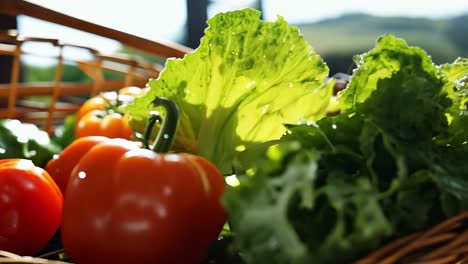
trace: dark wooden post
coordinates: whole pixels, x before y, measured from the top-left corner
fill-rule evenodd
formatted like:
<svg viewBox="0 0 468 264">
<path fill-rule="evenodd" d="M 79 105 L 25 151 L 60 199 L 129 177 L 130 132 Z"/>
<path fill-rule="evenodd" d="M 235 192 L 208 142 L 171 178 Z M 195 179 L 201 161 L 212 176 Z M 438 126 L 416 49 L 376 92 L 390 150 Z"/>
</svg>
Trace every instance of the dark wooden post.
<svg viewBox="0 0 468 264">
<path fill-rule="evenodd" d="M 259 18 L 264 19 L 263 8 L 263 1 L 261 0 L 256 0 L 254 3 L 254 4 L 253 8 L 258 10 L 262 12 L 261 17 Z"/>
<path fill-rule="evenodd" d="M 206 22 L 207 18 L 207 14 L 208 0 L 186 0 L 187 12 L 187 36 L 185 45 L 192 48 L 197 48 L 200 42 L 200 38 L 204 35 L 204 30 L 207 26 Z"/>
<path fill-rule="evenodd" d="M 10 82 L 12 66 L 13 62 L 13 57 L 11 56 L 2 55 L 1 57 L 0 55 L 0 83 L 8 83 Z M 1 14 L 0 15 L 0 31 L 6 31 L 10 29 L 17 29 L 17 21 L 16 16 L 12 16 Z"/>
</svg>

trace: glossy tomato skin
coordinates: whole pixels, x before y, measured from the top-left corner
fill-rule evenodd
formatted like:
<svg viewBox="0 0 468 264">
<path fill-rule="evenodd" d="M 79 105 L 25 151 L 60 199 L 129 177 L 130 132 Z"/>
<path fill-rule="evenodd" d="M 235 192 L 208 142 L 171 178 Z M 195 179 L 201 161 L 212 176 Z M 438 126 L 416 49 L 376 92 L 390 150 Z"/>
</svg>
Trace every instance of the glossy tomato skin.
<svg viewBox="0 0 468 264">
<path fill-rule="evenodd" d="M 57 186 L 47 172 L 41 168 L 35 166 L 30 160 L 20 159 L 5 159 L 0 161 L 0 249 L 15 253 L 21 255 L 34 255 L 44 247 L 52 237 L 58 229 L 61 222 L 63 199 L 62 195 Z"/>
<path fill-rule="evenodd" d="M 80 138 L 88 136 L 103 136 L 113 138 L 132 139 L 133 132 L 129 124 L 129 116 L 124 114 L 124 115 L 117 113 L 110 113 L 110 114 L 100 110 L 92 110 L 84 115 L 82 118 L 77 121 L 75 132 L 75 138 Z"/>
<path fill-rule="evenodd" d="M 108 103 L 103 97 L 99 96 L 96 96 L 89 99 L 82 104 L 76 115 L 77 120 L 79 120 L 85 115 L 89 112 L 93 111 L 94 110 L 103 110 Z"/>
<path fill-rule="evenodd" d="M 108 137 L 98 136 L 89 136 L 77 139 L 60 153 L 60 155 L 56 155 L 46 164 L 45 169 L 49 174 L 55 182 L 63 195 L 65 195 L 65 191 L 72 171 L 75 166 L 79 161 L 84 154 L 97 144 L 108 140 Z"/>
<path fill-rule="evenodd" d="M 211 163 L 200 157 L 189 154 L 157 154 L 152 151 L 140 148 L 123 139 L 112 139 L 106 142 L 98 144 L 85 154 L 73 171 L 65 198 L 63 219 L 61 232 L 64 248 L 77 263 L 86 264 L 103 263 L 200 263 L 206 257 L 210 244 L 215 241 L 226 219 L 226 213 L 219 201 L 225 187 L 224 179 Z"/>
</svg>

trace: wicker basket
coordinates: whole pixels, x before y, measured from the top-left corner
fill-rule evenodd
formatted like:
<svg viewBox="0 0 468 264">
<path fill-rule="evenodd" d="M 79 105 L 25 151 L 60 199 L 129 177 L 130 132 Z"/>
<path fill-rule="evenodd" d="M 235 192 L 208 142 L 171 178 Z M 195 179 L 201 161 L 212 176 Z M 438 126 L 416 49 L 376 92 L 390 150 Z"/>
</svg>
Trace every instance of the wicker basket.
<svg viewBox="0 0 468 264">
<path fill-rule="evenodd" d="M 423 264 L 459 264 L 468 263 L 468 212 L 451 218 L 433 227 L 426 231 L 412 234 L 394 241 L 386 245 L 369 255 L 354 263 L 355 264 L 390 264 L 394 263 Z"/>
<path fill-rule="evenodd" d="M 128 86 L 144 87 L 149 78 L 156 78 L 163 66 L 159 64 L 154 64 L 125 55 L 114 55 L 110 56 L 101 54 L 95 49 L 62 42 L 60 40 L 22 36 L 13 31 L 0 32 L 0 55 L 13 56 L 13 64 L 11 78 L 11 82 L 7 84 L 0 84 L 0 118 L 15 118 L 40 125 L 45 130 L 51 132 L 56 124 L 61 123 L 67 115 L 76 111 L 87 96 L 92 96 L 102 91 L 116 90 Z M 394 263 L 431 264 L 456 264 L 468 263 L 468 212 L 449 219 L 423 232 L 412 234 L 394 241 L 384 246 L 359 260 L 354 264 L 390 264 Z M 66 26 L 112 39 L 158 58 L 181 57 L 191 50 L 187 47 L 167 42 L 155 42 L 74 18 L 24 1 L 0 1 L 0 13 L 12 15 L 25 15 Z M 19 82 L 21 56 L 28 54 L 23 48 L 27 42 L 38 42 L 47 43 L 59 49 L 59 53 L 55 58 L 57 62 L 55 75 L 55 79 L 49 82 L 35 83 L 25 83 Z M 36 258 L 20 256 L 0 250 L 0 263 L 45 263 L 49 264 L 62 263 L 68 263 L 56 260 L 63 251 L 51 252 Z M 62 68 L 65 63 L 74 63 L 91 78 L 92 82 L 82 83 L 67 83 L 62 81 Z M 83 60 L 67 58 L 62 55 L 62 50 L 68 47 L 86 50 L 90 55 L 91 59 Z M 105 72 L 120 72 L 124 77 L 120 79 L 105 79 Z M 35 102 L 27 99 L 35 96 L 46 96 L 51 99 L 46 102 Z M 337 82 L 336 91 L 344 88 L 343 82 Z"/>
<path fill-rule="evenodd" d="M 13 56 L 12 74 L 10 83 L 0 85 L 0 118 L 16 118 L 26 122 L 38 124 L 48 131 L 52 131 L 54 123 L 62 121 L 65 116 L 76 111 L 79 106 L 87 96 L 92 96 L 102 91 L 114 90 L 128 86 L 144 86 L 146 81 L 150 78 L 158 75 L 160 67 L 130 58 L 119 55 L 105 56 L 90 48 L 82 47 L 70 44 L 63 44 L 56 40 L 21 36 L 14 32 L 0 32 L 0 41 L 9 43 L 0 45 L 0 55 L 8 55 Z M 55 78 L 49 82 L 27 83 L 19 81 L 20 65 L 19 61 L 23 55 L 31 55 L 22 49 L 25 43 L 36 42 L 48 43 L 59 48 L 60 52 L 67 47 L 83 49 L 89 52 L 94 59 L 73 61 L 60 55 L 56 56 Z M 66 83 L 61 80 L 63 65 L 70 62 L 75 64 L 90 77 L 92 81 L 83 83 Z M 105 71 L 121 73 L 124 79 L 105 79 Z M 49 97 L 45 102 L 29 100 L 34 97 Z M 111 67 L 106 65 L 112 63 Z"/>
<path fill-rule="evenodd" d="M 468 264 L 468 212 L 451 218 L 423 232 L 411 234 L 391 242 L 352 264 L 455 264 Z M 71 264 L 70 262 L 58 261 L 59 255 L 63 250 L 48 253 L 35 258 L 27 256 L 21 256 L 0 250 L 0 263 L 55 264 Z"/>
<path fill-rule="evenodd" d="M 163 66 L 159 64 L 149 63 L 139 58 L 118 54 L 109 56 L 102 54 L 92 47 L 86 47 L 69 43 L 64 43 L 57 39 L 40 38 L 32 36 L 22 36 L 14 31 L 0 32 L 0 56 L 13 56 L 10 83 L 6 84 L 0 84 L 0 118 L 15 118 L 40 125 L 46 131 L 52 131 L 54 124 L 63 120 L 65 116 L 76 111 L 79 106 L 87 96 L 92 96 L 102 91 L 116 90 L 128 86 L 144 87 L 149 78 L 156 78 Z M 11 15 L 24 15 L 63 25 L 75 29 L 109 38 L 117 41 L 124 45 L 134 48 L 138 51 L 145 52 L 150 56 L 158 59 L 163 62 L 167 57 L 181 57 L 191 49 L 184 46 L 169 42 L 161 43 L 142 38 L 77 19 L 21 0 L 13 1 L 0 1 L 0 13 Z M 44 56 L 40 54 L 31 54 L 23 47 L 30 42 L 38 42 L 50 45 L 58 51 L 56 56 L 48 56 L 47 60 L 54 59 L 56 63 L 55 78 L 49 82 L 33 83 L 20 82 L 20 60 L 25 55 Z M 69 83 L 62 81 L 62 70 L 65 63 L 76 65 L 80 69 L 89 76 L 92 81 L 84 83 Z M 88 59 L 82 60 L 65 56 L 63 51 L 70 48 L 83 50 L 89 54 Z M 39 102 L 28 100 L 29 97 L 46 96 L 50 98 L 46 102 Z M 106 78 L 106 72 L 120 73 L 123 77 L 119 78 Z"/>
</svg>

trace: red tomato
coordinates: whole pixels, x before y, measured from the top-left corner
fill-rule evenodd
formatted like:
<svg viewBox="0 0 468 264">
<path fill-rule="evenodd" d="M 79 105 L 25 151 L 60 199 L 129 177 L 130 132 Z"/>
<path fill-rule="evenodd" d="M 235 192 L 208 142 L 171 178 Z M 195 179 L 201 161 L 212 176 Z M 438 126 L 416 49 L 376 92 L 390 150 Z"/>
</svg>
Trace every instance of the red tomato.
<svg viewBox="0 0 468 264">
<path fill-rule="evenodd" d="M 61 152 L 60 155 L 56 155 L 46 164 L 45 169 L 53 179 L 64 196 L 66 187 L 68 183 L 72 170 L 84 154 L 92 147 L 98 143 L 108 140 L 108 137 L 96 136 L 89 136 L 76 139 L 75 142 Z"/>
<path fill-rule="evenodd" d="M 220 199 L 225 187 L 224 179 L 215 166 L 202 157 L 189 154 L 159 154 L 147 149 L 142 149 L 134 142 L 122 139 L 109 139 L 90 147 L 72 170 L 65 197 L 63 218 L 61 231 L 64 248 L 74 261 L 81 264 L 104 263 L 200 263 L 207 255 L 209 246 L 215 241 L 226 219 L 226 213 L 220 203 Z M 74 148 L 81 142 L 77 141 L 68 146 Z"/>
<path fill-rule="evenodd" d="M 44 247 L 52 237 L 58 229 L 61 222 L 63 199 L 62 195 L 57 186 L 47 172 L 39 167 L 36 167 L 30 160 L 20 159 L 5 159 L 0 161 L 0 249 L 12 252 L 21 255 L 34 255 Z"/>
</svg>

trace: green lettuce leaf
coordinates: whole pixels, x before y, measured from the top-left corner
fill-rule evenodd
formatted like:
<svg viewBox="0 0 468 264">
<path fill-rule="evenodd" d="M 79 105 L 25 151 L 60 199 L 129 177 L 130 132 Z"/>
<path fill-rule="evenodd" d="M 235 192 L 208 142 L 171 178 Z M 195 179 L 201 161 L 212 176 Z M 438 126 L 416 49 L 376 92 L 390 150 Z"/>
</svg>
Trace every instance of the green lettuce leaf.
<svg viewBox="0 0 468 264">
<path fill-rule="evenodd" d="M 424 50 L 417 47 L 409 47 L 403 39 L 397 38 L 391 35 L 384 35 L 378 39 L 375 48 L 366 53 L 356 56 L 355 61 L 357 65 L 357 69 L 353 73 L 351 81 L 346 89 L 339 93 L 339 103 L 341 111 L 346 111 L 353 110 L 356 105 L 366 100 L 377 87 L 379 81 L 390 77 L 397 72 L 403 72 L 409 75 L 412 73 L 415 75 L 428 75 L 437 78 L 438 73 L 436 68 L 431 59 Z"/>
<path fill-rule="evenodd" d="M 248 175 L 239 175 L 240 185 L 229 189 L 224 196 L 224 203 L 230 214 L 229 222 L 233 233 L 233 246 L 240 252 L 243 259 L 248 263 L 348 263 L 359 254 L 376 248 L 382 240 L 391 234 L 392 227 L 379 204 L 378 194 L 367 177 L 351 175 L 350 171 L 356 158 L 354 153 L 345 148 L 337 148 L 335 155 L 332 150 L 318 151 L 307 146 L 308 140 L 281 142 L 268 148 L 264 153 L 257 152 L 258 155 L 252 163 Z M 303 125 L 294 127 L 294 131 L 310 132 L 308 139 L 320 141 L 321 136 L 318 128 Z M 340 166 L 332 163 L 337 161 L 341 162 Z M 294 132 L 291 136 L 296 137 Z"/>
<path fill-rule="evenodd" d="M 468 77 L 468 59 L 464 58 L 459 58 L 452 63 L 444 64 L 440 66 L 441 71 L 446 77 L 448 81 L 445 87 L 445 90 L 450 98 L 453 102 L 453 104 L 447 111 L 447 116 L 450 124 L 449 129 L 437 137 L 437 141 L 442 145 L 448 145 L 446 144 L 455 145 L 465 144 L 468 140 L 468 113 L 467 109 L 468 97 L 468 85 L 467 81 Z"/>
<path fill-rule="evenodd" d="M 409 46 L 402 40 L 387 34 L 379 39 L 374 49 L 359 56 L 359 66 L 354 72 L 348 87 L 337 96 L 342 111 L 335 116 L 327 116 L 315 122 L 287 125 L 288 130 L 282 138 L 272 143 L 282 147 L 259 150 L 256 157 L 254 151 L 245 151 L 247 159 L 239 159 L 248 170 L 238 175 L 240 185 L 228 188 L 223 201 L 229 212 L 234 246 L 247 263 L 308 263 L 351 263 L 390 240 L 431 227 L 449 217 L 465 211 L 468 207 L 468 160 L 467 127 L 465 92 L 466 60 L 461 59 L 440 67 L 433 64 L 430 57 L 421 48 Z M 276 149 L 275 154 L 272 159 L 271 149 Z M 292 182 L 293 173 L 297 173 Z"/>
<path fill-rule="evenodd" d="M 154 98 L 159 96 L 171 99 L 180 107 L 180 122 L 174 145 L 176 149 L 200 154 L 210 160 L 224 173 L 230 172 L 236 149 L 244 149 L 265 141 L 280 138 L 285 131 L 284 123 L 296 123 L 302 120 L 317 120 L 325 115 L 332 93 L 333 81 L 324 82 L 330 70 L 302 36 L 297 27 L 291 26 L 280 16 L 276 22 L 265 22 L 260 19 L 260 12 L 252 9 L 241 10 L 218 14 L 207 22 L 209 26 L 198 48 L 181 59 L 169 59 L 158 79 L 154 79 L 149 82 L 150 89 L 146 95 L 137 99 L 127 107 L 134 128 L 142 127 L 151 111 L 155 110 L 151 103 Z"/>
<path fill-rule="evenodd" d="M 468 78 L 468 58 L 457 58 L 453 63 L 449 63 L 441 65 L 440 68 L 442 72 L 446 77 L 448 81 L 445 90 L 450 97 L 454 103 L 450 113 L 454 116 L 458 116 L 461 110 L 464 110 L 468 101 L 467 91 L 468 89 L 468 83 L 466 82 Z"/>
<path fill-rule="evenodd" d="M 317 167 L 316 161 L 318 157 L 317 153 L 313 151 L 306 151 L 296 154 L 301 145 L 293 144 L 282 144 L 269 147 L 266 152 L 255 152 L 259 155 L 255 157 L 256 163 L 250 168 L 256 170 L 254 175 L 241 177 L 240 187 L 236 187 L 236 192 L 227 192 L 223 199 L 232 214 L 229 221 L 235 227 L 234 232 L 236 247 L 247 250 L 242 250 L 242 257 L 249 263 L 255 263 L 259 260 L 263 263 L 295 263 L 299 261 L 304 261 L 307 255 L 307 249 L 299 235 L 294 229 L 289 216 L 289 206 L 292 199 L 297 197 L 303 201 L 303 205 L 310 205 L 314 191 L 310 183 L 315 180 Z M 286 169 L 281 165 L 287 159 L 292 165 Z"/>
</svg>

